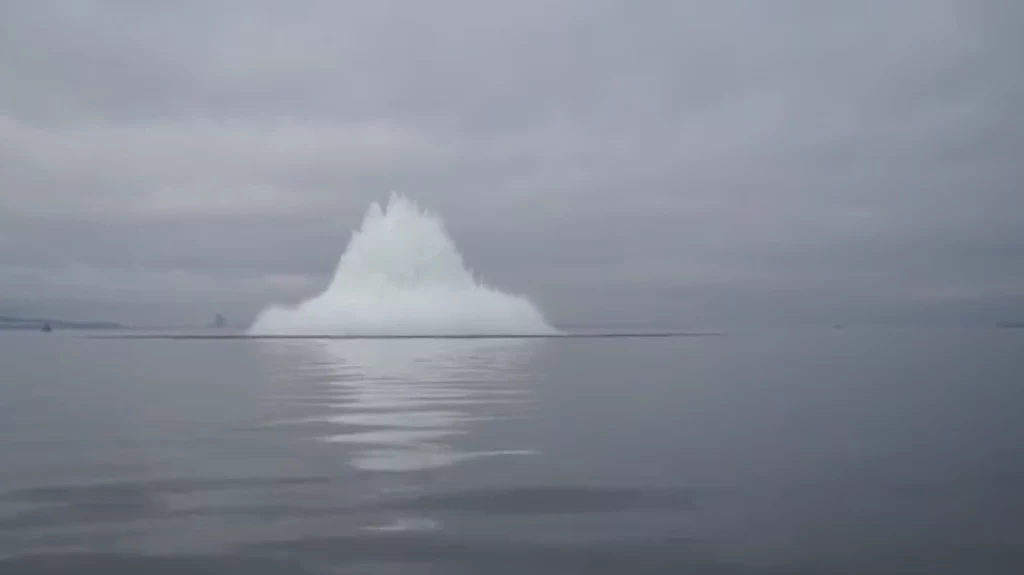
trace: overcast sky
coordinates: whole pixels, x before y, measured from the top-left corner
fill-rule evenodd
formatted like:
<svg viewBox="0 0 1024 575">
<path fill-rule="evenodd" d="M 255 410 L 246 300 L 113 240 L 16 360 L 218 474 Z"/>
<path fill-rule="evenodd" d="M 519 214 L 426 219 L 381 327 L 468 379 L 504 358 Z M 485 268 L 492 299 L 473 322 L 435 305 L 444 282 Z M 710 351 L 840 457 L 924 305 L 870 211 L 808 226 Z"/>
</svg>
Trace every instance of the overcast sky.
<svg viewBox="0 0 1024 575">
<path fill-rule="evenodd" d="M 879 321 L 988 321 L 1024 318 L 1024 162 L 1024 4 L 1014 0 L 794 1 L 559 0 L 303 1 L 22 1 L 0 2 L 0 312 L 92 317 L 134 322 L 205 322 L 217 311 L 243 322 L 268 302 L 294 300 L 321 290 L 369 203 L 397 190 L 442 214 L 469 265 L 491 283 L 531 295 L 557 323 L 670 321 L 690 325 Z"/>
</svg>

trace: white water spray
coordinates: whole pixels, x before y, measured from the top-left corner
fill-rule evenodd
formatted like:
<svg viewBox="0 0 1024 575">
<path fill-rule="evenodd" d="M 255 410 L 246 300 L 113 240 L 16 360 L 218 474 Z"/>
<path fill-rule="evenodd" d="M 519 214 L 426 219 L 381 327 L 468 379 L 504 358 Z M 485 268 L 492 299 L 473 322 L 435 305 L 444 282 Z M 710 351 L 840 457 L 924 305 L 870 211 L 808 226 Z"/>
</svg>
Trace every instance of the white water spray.
<svg viewBox="0 0 1024 575">
<path fill-rule="evenodd" d="M 547 321 L 542 313 L 525 297 L 503 292 L 480 283 L 467 268 L 439 217 L 400 195 L 392 193 L 385 209 L 375 202 L 371 204 L 360 228 L 353 233 L 328 287 L 320 294 L 293 307 L 271 306 L 259 315 L 249 330 L 250 335 L 341 335 L 346 336 L 429 335 L 545 335 L 558 333 Z"/>
</svg>

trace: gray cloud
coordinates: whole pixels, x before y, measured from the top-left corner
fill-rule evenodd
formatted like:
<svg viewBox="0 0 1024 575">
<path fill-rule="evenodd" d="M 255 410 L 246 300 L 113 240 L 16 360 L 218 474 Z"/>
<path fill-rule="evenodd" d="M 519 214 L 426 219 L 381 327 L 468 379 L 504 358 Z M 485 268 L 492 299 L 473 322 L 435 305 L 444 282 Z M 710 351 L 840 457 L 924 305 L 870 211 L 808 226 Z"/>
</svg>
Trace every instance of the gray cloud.
<svg viewBox="0 0 1024 575">
<path fill-rule="evenodd" d="M 140 321 L 207 316 L 222 309 L 243 318 L 271 300 L 296 298 L 320 288 L 368 204 L 397 188 L 443 214 L 469 263 L 492 283 L 530 292 L 558 321 L 667 321 L 717 323 L 878 319 L 985 321 L 1024 311 L 1024 166 L 1023 76 L 1015 60 L 1024 48 L 1016 28 L 1024 10 L 1015 2 L 934 1 L 830 3 L 804 1 L 644 2 L 597 0 L 498 2 L 265 2 L 8 2 L 0 8 L 0 308 L 61 309 L 82 315 L 118 313 Z"/>
</svg>

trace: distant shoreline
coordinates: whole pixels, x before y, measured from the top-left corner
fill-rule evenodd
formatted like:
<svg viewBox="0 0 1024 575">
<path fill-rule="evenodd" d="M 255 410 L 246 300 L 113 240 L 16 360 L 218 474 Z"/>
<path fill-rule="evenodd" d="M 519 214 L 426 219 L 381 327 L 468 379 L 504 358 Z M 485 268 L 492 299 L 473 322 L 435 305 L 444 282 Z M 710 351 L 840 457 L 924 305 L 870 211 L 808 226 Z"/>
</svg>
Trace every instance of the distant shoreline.
<svg viewBox="0 0 1024 575">
<path fill-rule="evenodd" d="M 0 330 L 16 331 L 33 330 L 42 330 L 46 325 L 53 329 L 72 330 L 109 330 L 126 329 L 126 326 L 114 322 L 104 321 L 77 321 L 35 317 L 0 316 Z"/>
<path fill-rule="evenodd" d="M 717 332 L 603 332 L 599 333 L 573 333 L 551 334 L 478 334 L 394 335 L 255 335 L 235 334 L 139 334 L 93 335 L 85 336 L 91 339 L 140 339 L 163 340 L 388 340 L 411 339 L 583 339 L 606 338 L 669 338 L 692 337 L 718 337 L 726 334 Z"/>
</svg>

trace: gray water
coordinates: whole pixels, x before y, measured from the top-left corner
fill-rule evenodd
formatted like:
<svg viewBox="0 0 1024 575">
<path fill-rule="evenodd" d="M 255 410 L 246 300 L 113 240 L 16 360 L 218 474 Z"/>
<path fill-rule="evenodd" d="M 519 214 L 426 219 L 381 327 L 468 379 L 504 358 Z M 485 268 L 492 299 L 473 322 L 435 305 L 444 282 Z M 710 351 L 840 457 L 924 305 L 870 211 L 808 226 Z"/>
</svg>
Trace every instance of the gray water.
<svg viewBox="0 0 1024 575">
<path fill-rule="evenodd" d="M 1024 566 L 1024 330 L 872 330 L 746 331 L 704 338 L 505 340 L 100 340 L 63 333 L 0 335 L 0 573 L 182 574 L 187 573 L 499 573 L 685 573 L 740 574 L 786 573 L 1021 574 Z"/>
</svg>

